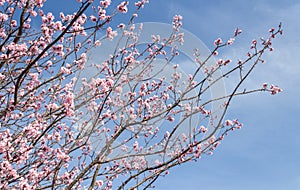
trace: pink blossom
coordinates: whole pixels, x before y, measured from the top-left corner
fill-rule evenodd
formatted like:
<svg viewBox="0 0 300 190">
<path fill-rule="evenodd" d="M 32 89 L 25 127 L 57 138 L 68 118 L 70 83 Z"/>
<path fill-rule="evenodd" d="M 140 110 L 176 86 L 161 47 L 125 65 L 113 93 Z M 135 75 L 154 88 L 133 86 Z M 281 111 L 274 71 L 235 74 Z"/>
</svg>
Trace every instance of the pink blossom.
<svg viewBox="0 0 300 190">
<path fill-rule="evenodd" d="M 175 118 L 174 120 L 174 117 L 168 116 L 167 119 L 168 121 L 173 122 L 174 122 Z"/>
<path fill-rule="evenodd" d="M 44 2 L 46 1 L 44 0 L 35 0 L 35 2 L 38 7 L 42 7 Z"/>
<path fill-rule="evenodd" d="M 234 124 L 233 121 L 229 120 L 226 120 L 225 122 L 226 126 L 232 126 Z"/>
<path fill-rule="evenodd" d="M 271 85 L 270 90 L 272 95 L 274 95 L 280 92 L 282 92 L 282 89 L 277 86 L 273 85 Z"/>
<path fill-rule="evenodd" d="M 202 133 L 206 133 L 208 129 L 203 126 L 200 126 L 199 131 Z"/>
<path fill-rule="evenodd" d="M 1 13 L 0 11 L 0 21 L 3 22 L 7 21 L 8 19 L 8 15 L 4 13 Z"/>
<path fill-rule="evenodd" d="M 11 23 L 11 27 L 17 27 L 17 21 L 16 20 L 12 20 Z"/>
<path fill-rule="evenodd" d="M 118 5 L 117 8 L 118 11 L 123 13 L 127 13 L 128 9 L 127 6 L 129 2 L 128 1 L 124 1 Z"/>
<path fill-rule="evenodd" d="M 125 24 L 124 23 L 120 23 L 118 26 L 118 28 L 123 28 L 121 29 L 125 28 Z"/>
<path fill-rule="evenodd" d="M 68 116 L 73 116 L 74 112 L 74 94 L 70 92 L 66 92 L 66 95 L 64 97 L 64 102 L 63 104 L 65 108 L 66 114 Z"/>
<path fill-rule="evenodd" d="M 180 22 L 180 20 L 181 22 L 183 17 L 180 15 L 175 15 L 173 18 L 173 22 L 176 23 Z"/>
<path fill-rule="evenodd" d="M 236 28 L 234 32 L 234 37 L 238 36 L 241 32 L 242 34 L 242 32 L 243 31 L 238 28 Z"/>
<path fill-rule="evenodd" d="M 87 58 L 86 53 L 82 53 L 79 58 L 79 59 L 74 61 L 77 67 L 77 69 L 81 70 L 85 68 L 84 67 L 87 61 Z"/>
<path fill-rule="evenodd" d="M 98 40 L 96 40 L 94 44 L 96 46 L 100 46 L 101 44 L 102 43 Z"/>
<path fill-rule="evenodd" d="M 96 183 L 96 184 L 100 189 L 103 185 L 103 180 L 97 180 Z"/>
<path fill-rule="evenodd" d="M 50 12 L 48 12 L 46 17 L 49 22 L 54 20 L 55 19 L 54 15 Z"/>
<path fill-rule="evenodd" d="M 6 76 L 0 73 L 0 79 L 3 80 L 7 77 Z"/>
<path fill-rule="evenodd" d="M 187 141 L 187 137 L 185 133 L 183 133 L 182 132 L 181 137 L 184 143 L 185 142 Z"/>
<path fill-rule="evenodd" d="M 38 79 L 38 75 L 39 77 L 38 73 L 29 73 L 29 76 L 33 79 L 31 80 L 37 81 Z"/>
<path fill-rule="evenodd" d="M 47 104 L 49 105 L 47 106 L 49 110 L 53 110 L 51 111 L 58 109 L 58 105 L 54 103 L 49 103 L 51 104 Z"/>
<path fill-rule="evenodd" d="M 221 45 L 223 42 L 221 38 L 219 38 L 215 40 L 214 43 L 215 46 Z"/>
<path fill-rule="evenodd" d="M 52 48 L 55 53 L 59 54 L 63 54 L 62 50 L 63 52 L 63 45 L 61 44 L 58 45 L 52 47 Z"/>
<path fill-rule="evenodd" d="M 110 110 L 107 110 L 103 115 L 103 117 L 108 118 L 110 118 L 112 115 Z"/>
<path fill-rule="evenodd" d="M 23 190 L 27 189 L 25 190 L 29 189 L 28 190 L 30 189 L 34 189 L 28 184 L 28 180 L 23 178 L 24 177 L 22 177 L 19 183 L 20 190 L 21 189 L 25 189 Z"/>
<path fill-rule="evenodd" d="M 96 22 L 97 20 L 97 18 L 93 15 L 91 15 L 90 18 L 92 22 Z"/>
<path fill-rule="evenodd" d="M 111 4 L 111 0 L 103 0 L 105 1 L 100 1 L 100 5 L 104 8 L 106 8 Z"/>
<path fill-rule="evenodd" d="M 263 89 L 266 89 L 268 85 L 267 83 L 263 83 Z"/>
<path fill-rule="evenodd" d="M 6 32 L 4 28 L 1 28 L 0 31 L 0 37 L 3 39 L 7 37 L 7 36 Z M 2 54 L 5 55 L 7 54 Z"/>
<path fill-rule="evenodd" d="M 61 67 L 60 71 L 64 74 L 71 74 L 71 70 L 64 67 Z"/>
<path fill-rule="evenodd" d="M 112 39 L 117 36 L 117 31 L 113 31 L 111 27 L 108 27 L 106 31 L 106 35 L 110 40 L 114 40 Z"/>
<path fill-rule="evenodd" d="M 169 130 L 168 132 L 167 130 L 164 136 L 165 138 L 169 138 L 170 134 Z"/>
<path fill-rule="evenodd" d="M 135 141 L 135 143 L 133 145 L 133 149 L 136 150 L 138 149 L 138 145 L 139 145 L 137 141 Z"/>
<path fill-rule="evenodd" d="M 232 43 L 236 40 L 234 38 L 230 38 L 227 42 L 228 45 L 234 44 Z"/>
<path fill-rule="evenodd" d="M 214 135 L 212 136 L 208 139 L 208 143 L 211 144 L 215 142 L 216 141 L 216 137 Z"/>
<path fill-rule="evenodd" d="M 115 93 L 116 91 L 119 95 L 122 91 L 122 87 L 120 86 L 119 86 L 115 88 Z"/>
<path fill-rule="evenodd" d="M 143 8 L 146 3 L 149 3 L 149 0 L 143 0 L 141 1 L 135 2 L 135 6 Z"/>
<path fill-rule="evenodd" d="M 156 43 L 154 42 L 159 42 L 160 40 L 160 36 L 158 35 L 151 35 L 152 41 L 152 42 Z"/>
<path fill-rule="evenodd" d="M 223 59 L 219 59 L 217 63 L 218 66 L 222 66 L 224 64 L 224 60 Z"/>
<path fill-rule="evenodd" d="M 178 36 L 178 41 L 180 44 L 181 45 L 185 44 L 184 43 L 184 33 L 179 33 Z"/>
<path fill-rule="evenodd" d="M 173 24 L 173 29 L 176 31 L 180 30 L 179 29 L 182 25 L 182 18 L 184 18 L 180 15 L 176 15 L 173 17 L 172 26 Z"/>
<path fill-rule="evenodd" d="M 60 149 L 56 149 L 56 157 L 60 160 L 67 161 L 71 158 L 69 156 Z"/>
<path fill-rule="evenodd" d="M 229 59 L 224 62 L 224 66 L 225 66 L 232 61 Z"/>
</svg>

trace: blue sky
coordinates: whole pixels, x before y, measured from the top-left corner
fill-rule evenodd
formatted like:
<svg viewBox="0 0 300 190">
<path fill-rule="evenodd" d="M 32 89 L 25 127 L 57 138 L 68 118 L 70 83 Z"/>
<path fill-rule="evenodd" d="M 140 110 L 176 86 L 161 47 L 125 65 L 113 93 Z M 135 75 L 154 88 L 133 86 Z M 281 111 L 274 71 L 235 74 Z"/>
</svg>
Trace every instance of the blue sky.
<svg viewBox="0 0 300 190">
<path fill-rule="evenodd" d="M 184 28 L 198 36 L 208 47 L 212 47 L 213 40 L 219 37 L 229 37 L 236 27 L 241 27 L 243 33 L 232 48 L 227 49 L 223 54 L 233 59 L 238 57 L 247 50 L 252 39 L 266 35 L 269 28 L 283 22 L 284 36 L 275 40 L 274 45 L 275 51 L 265 56 L 267 63 L 258 67 L 255 74 L 250 77 L 246 85 L 256 87 L 264 82 L 281 86 L 284 92 L 274 97 L 267 93 L 255 94 L 235 99 L 227 115 L 230 118 L 237 118 L 245 124 L 241 130 L 230 134 L 215 152 L 213 156 L 205 156 L 197 162 L 183 165 L 171 171 L 170 175 L 157 181 L 157 189 L 162 190 L 174 189 L 197 190 L 201 189 L 210 190 L 254 190 L 264 190 L 268 189 L 277 190 L 291 190 L 300 189 L 300 141 L 300 127 L 299 123 L 300 109 L 299 91 L 300 75 L 299 46 L 300 38 L 299 34 L 300 28 L 298 19 L 300 15 L 300 2 L 295 0 L 280 1 L 274 0 L 259 0 L 246 1 L 230 0 L 226 1 L 216 0 L 211 1 L 197 0 L 188 0 L 184 1 L 174 0 L 166 1 L 153 1 L 145 8 L 140 16 L 140 21 L 146 21 L 169 22 L 174 14 L 182 14 L 184 23 Z M 230 86 L 230 79 L 225 82 Z"/>
<path fill-rule="evenodd" d="M 274 45 L 275 51 L 265 56 L 267 63 L 259 66 L 256 71 L 249 79 L 247 85 L 251 87 L 257 87 L 264 82 L 279 85 L 284 90 L 280 95 L 272 96 L 268 93 L 255 94 L 237 98 L 233 101 L 227 116 L 229 118 L 238 118 L 245 126 L 240 130 L 230 134 L 215 151 L 213 156 L 204 156 L 198 162 L 185 164 L 171 170 L 169 175 L 158 180 L 156 184 L 158 190 L 169 190 L 173 189 L 197 190 L 201 189 L 210 190 L 265 190 L 269 189 L 276 190 L 293 190 L 300 189 L 300 127 L 299 123 L 300 111 L 299 89 L 300 77 L 300 56 L 299 52 L 300 34 L 300 27 L 298 19 L 300 15 L 300 2 L 296 0 L 281 1 L 277 0 L 251 0 L 247 1 L 235 0 L 210 0 L 172 0 L 160 1 L 150 0 L 150 4 L 142 11 L 138 18 L 138 22 L 159 22 L 170 23 L 173 15 L 178 14 L 183 15 L 184 28 L 193 33 L 205 43 L 208 47 L 212 48 L 213 41 L 218 37 L 226 38 L 232 35 L 233 30 L 237 27 L 242 29 L 243 33 L 235 45 L 223 52 L 222 56 L 229 57 L 235 61 L 241 54 L 246 52 L 252 39 L 266 35 L 269 28 L 283 22 L 284 36 L 275 40 Z M 51 3 L 49 9 L 56 8 L 57 4 Z M 226 80 L 227 85 L 230 86 L 230 80 Z"/>
</svg>

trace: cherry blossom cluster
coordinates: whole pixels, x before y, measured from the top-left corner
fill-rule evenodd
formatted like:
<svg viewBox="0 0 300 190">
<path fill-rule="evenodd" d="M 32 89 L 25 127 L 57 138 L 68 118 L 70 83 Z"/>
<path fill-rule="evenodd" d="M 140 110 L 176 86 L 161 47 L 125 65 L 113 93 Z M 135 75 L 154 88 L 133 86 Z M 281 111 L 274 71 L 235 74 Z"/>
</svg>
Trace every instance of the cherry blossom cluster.
<svg viewBox="0 0 300 190">
<path fill-rule="evenodd" d="M 272 95 L 274 95 L 283 91 L 280 87 L 274 85 L 270 85 L 269 90 L 268 88 L 268 84 L 266 83 L 263 84 L 263 89 L 271 92 Z"/>
</svg>

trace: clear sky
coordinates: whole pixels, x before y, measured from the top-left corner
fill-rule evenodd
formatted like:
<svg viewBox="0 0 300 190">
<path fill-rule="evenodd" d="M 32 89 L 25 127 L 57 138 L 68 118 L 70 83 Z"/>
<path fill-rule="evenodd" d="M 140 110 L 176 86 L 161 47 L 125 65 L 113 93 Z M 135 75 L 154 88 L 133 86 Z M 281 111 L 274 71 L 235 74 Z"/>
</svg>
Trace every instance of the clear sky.
<svg viewBox="0 0 300 190">
<path fill-rule="evenodd" d="M 231 134 L 225 139 L 212 156 L 203 156 L 198 162 L 186 164 L 171 170 L 169 175 L 157 181 L 157 190 L 164 190 L 244 190 L 295 190 L 300 189 L 300 127 L 299 123 L 300 113 L 299 85 L 300 81 L 300 34 L 299 18 L 300 14 L 300 0 L 243 0 L 150 0 L 150 4 L 146 6 L 139 16 L 137 21 L 144 22 L 159 22 L 170 23 L 173 15 L 178 14 L 183 16 L 183 27 L 193 33 L 205 43 L 208 47 L 212 48 L 213 41 L 218 37 L 228 38 L 236 27 L 242 28 L 243 33 L 235 45 L 223 52 L 224 56 L 230 57 L 234 60 L 238 58 L 241 52 L 245 53 L 252 39 L 266 35 L 269 28 L 283 22 L 284 35 L 274 41 L 275 51 L 265 57 L 268 63 L 258 66 L 255 75 L 251 75 L 248 85 L 257 87 L 264 82 L 278 85 L 285 91 L 273 97 L 268 93 L 255 94 L 235 99 L 227 115 L 228 118 L 237 118 L 245 124 L 242 129 Z M 50 0 L 52 8 L 57 8 L 57 4 Z M 226 80 L 227 85 L 230 85 L 230 80 Z"/>
<path fill-rule="evenodd" d="M 280 94 L 275 96 L 265 93 L 251 95 L 235 99 L 227 115 L 230 118 L 237 118 L 245 124 L 241 130 L 230 134 L 215 152 L 213 156 L 205 156 L 197 162 L 183 165 L 170 171 L 170 175 L 157 181 L 157 190 L 172 190 L 176 189 L 195 190 L 203 189 L 208 190 L 295 190 L 300 189 L 300 127 L 299 123 L 300 111 L 299 89 L 300 77 L 300 46 L 300 27 L 299 23 L 300 11 L 300 2 L 296 0 L 281 1 L 277 0 L 252 0 L 248 1 L 232 0 L 223 1 L 219 0 L 181 0 L 153 1 L 143 10 L 140 20 L 146 21 L 169 22 L 174 14 L 181 14 L 183 18 L 184 28 L 198 36 L 208 47 L 212 47 L 213 40 L 219 37 L 228 37 L 236 27 L 242 28 L 243 32 L 236 44 L 231 48 L 224 52 L 225 56 L 229 56 L 233 59 L 239 57 L 239 53 L 246 51 L 251 40 L 266 35 L 269 28 L 283 22 L 284 35 L 274 41 L 275 51 L 266 56 L 267 63 L 258 67 L 255 74 L 251 76 L 248 82 L 249 86 L 257 86 L 265 82 L 279 85 L 284 91 Z M 230 79 L 225 82 L 230 84 Z"/>
</svg>

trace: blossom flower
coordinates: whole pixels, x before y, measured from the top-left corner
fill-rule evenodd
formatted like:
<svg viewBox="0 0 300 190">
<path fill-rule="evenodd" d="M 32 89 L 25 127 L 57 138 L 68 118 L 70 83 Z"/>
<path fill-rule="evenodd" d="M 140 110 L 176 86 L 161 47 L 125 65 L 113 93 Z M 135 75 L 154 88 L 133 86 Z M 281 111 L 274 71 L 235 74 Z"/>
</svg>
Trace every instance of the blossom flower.
<svg viewBox="0 0 300 190">
<path fill-rule="evenodd" d="M 64 55 L 63 49 L 63 45 L 61 44 L 57 45 L 52 47 L 52 48 L 54 52 L 60 55 Z"/>
<path fill-rule="evenodd" d="M 241 32 L 242 34 L 242 32 L 243 31 L 238 28 L 236 28 L 234 32 L 234 37 L 238 36 Z"/>
<path fill-rule="evenodd" d="M 215 46 L 221 45 L 223 42 L 221 38 L 219 38 L 215 40 L 214 43 Z"/>
<path fill-rule="evenodd" d="M 133 145 L 133 149 L 136 150 L 138 149 L 138 145 L 139 145 L 137 141 L 135 141 L 135 143 Z"/>
<path fill-rule="evenodd" d="M 67 67 L 61 67 L 60 71 L 64 74 L 71 74 L 71 70 L 66 68 Z"/>
<path fill-rule="evenodd" d="M 0 11 L 0 21 L 3 22 L 7 21 L 8 19 L 8 15 L 4 13 L 1 13 Z"/>
<path fill-rule="evenodd" d="M 96 22 L 97 20 L 97 18 L 93 15 L 91 15 L 90 18 L 92 22 Z"/>
<path fill-rule="evenodd" d="M 77 68 L 81 70 L 85 68 L 84 67 L 87 61 L 87 58 L 86 53 L 82 53 L 79 59 L 74 61 L 75 65 L 76 63 Z"/>
<path fill-rule="evenodd" d="M 226 120 L 225 122 L 226 126 L 232 126 L 234 124 L 233 121 L 229 120 Z"/>
<path fill-rule="evenodd" d="M 0 73 L 0 79 L 3 80 L 7 77 L 6 76 Z"/>
<path fill-rule="evenodd" d="M 168 121 L 173 122 L 174 122 L 175 119 L 173 118 L 175 117 L 169 116 L 167 118 Z"/>
<path fill-rule="evenodd" d="M 100 189 L 103 185 L 103 180 L 97 180 L 96 183 L 96 184 Z"/>
<path fill-rule="evenodd" d="M 274 95 L 280 92 L 282 92 L 282 89 L 277 86 L 273 85 L 271 85 L 270 90 L 271 94 Z"/>
<path fill-rule="evenodd" d="M 228 45 L 234 44 L 232 43 L 236 40 L 234 38 L 230 38 L 227 42 L 227 46 Z"/>
<path fill-rule="evenodd" d="M 183 17 L 180 15 L 176 15 L 173 17 L 172 26 L 173 24 L 173 29 L 176 31 L 180 30 L 179 29 L 182 25 L 182 21 Z"/>
<path fill-rule="evenodd" d="M 263 89 L 267 89 L 268 84 L 267 83 L 263 83 Z"/>
<path fill-rule="evenodd" d="M 112 39 L 117 36 L 117 31 L 113 31 L 111 27 L 108 27 L 106 31 L 106 35 L 110 40 L 114 40 Z"/>
<path fill-rule="evenodd" d="M 111 4 L 111 0 L 103 0 L 105 1 L 100 1 L 100 5 L 104 8 L 106 8 Z"/>
<path fill-rule="evenodd" d="M 117 9 L 118 11 L 123 13 L 127 13 L 128 10 L 127 5 L 128 5 L 128 1 L 125 1 L 121 3 L 117 6 Z"/>
</svg>

